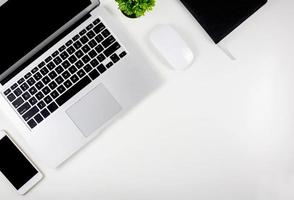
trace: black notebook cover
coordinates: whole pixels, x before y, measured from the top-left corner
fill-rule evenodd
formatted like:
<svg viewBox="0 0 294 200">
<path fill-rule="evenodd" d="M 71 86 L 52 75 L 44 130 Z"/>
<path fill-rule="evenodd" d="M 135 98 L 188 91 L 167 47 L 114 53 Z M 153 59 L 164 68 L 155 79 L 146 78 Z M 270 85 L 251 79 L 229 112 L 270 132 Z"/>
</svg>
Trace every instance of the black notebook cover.
<svg viewBox="0 0 294 200">
<path fill-rule="evenodd" d="M 215 43 L 219 43 L 223 39 L 229 34 L 243 22 L 254 13 L 268 1 L 266 0 L 181 0 L 183 3 L 197 20 L 210 36 Z"/>
</svg>

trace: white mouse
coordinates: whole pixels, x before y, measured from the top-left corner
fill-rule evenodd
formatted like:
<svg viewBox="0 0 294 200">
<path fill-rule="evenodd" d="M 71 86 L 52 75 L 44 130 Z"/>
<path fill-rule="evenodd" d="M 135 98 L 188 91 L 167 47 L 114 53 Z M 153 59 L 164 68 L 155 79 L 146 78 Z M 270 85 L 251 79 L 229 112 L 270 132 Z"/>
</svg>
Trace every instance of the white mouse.
<svg viewBox="0 0 294 200">
<path fill-rule="evenodd" d="M 177 70 L 181 70 L 185 69 L 190 66 L 193 61 L 194 57 L 194 55 L 192 51 L 188 45 L 178 33 L 171 26 L 167 25 L 160 25 L 156 27 L 152 31 L 150 35 L 150 41 L 159 52 L 167 61 L 173 68 Z"/>
</svg>

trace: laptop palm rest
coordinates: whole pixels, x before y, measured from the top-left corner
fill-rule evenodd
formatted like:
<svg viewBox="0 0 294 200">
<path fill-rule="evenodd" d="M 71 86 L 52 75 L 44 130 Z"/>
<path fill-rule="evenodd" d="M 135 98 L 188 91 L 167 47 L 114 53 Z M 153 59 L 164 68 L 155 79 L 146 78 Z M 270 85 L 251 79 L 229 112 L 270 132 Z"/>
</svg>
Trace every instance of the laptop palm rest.
<svg viewBox="0 0 294 200">
<path fill-rule="evenodd" d="M 120 105 L 106 88 L 103 84 L 100 84 L 86 95 L 80 100 L 69 108 L 66 112 L 70 118 L 79 129 L 85 137 L 89 136 L 96 130 L 121 111 L 122 107 Z"/>
</svg>

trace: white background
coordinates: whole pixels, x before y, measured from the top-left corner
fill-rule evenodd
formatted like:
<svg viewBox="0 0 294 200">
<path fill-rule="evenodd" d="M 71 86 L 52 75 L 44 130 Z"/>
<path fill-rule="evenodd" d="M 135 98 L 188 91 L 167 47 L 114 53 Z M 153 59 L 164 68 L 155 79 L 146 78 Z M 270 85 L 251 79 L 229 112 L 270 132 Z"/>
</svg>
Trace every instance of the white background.
<svg viewBox="0 0 294 200">
<path fill-rule="evenodd" d="M 223 45 L 230 50 L 237 60 L 232 62 L 220 49 L 216 47 L 197 23 L 177 0 L 158 0 L 154 11 L 139 19 L 128 19 L 119 12 L 113 0 L 101 2 L 113 15 L 114 19 L 122 22 L 134 38 L 140 45 L 166 79 L 164 86 L 153 94 L 121 120 L 110 127 L 98 138 L 58 169 L 51 169 L 39 161 L 32 153 L 23 141 L 19 134 L 1 113 L 0 118 L 0 127 L 7 130 L 36 163 L 45 175 L 45 179 L 24 197 L 18 196 L 4 181 L 0 179 L 0 199 L 7 200 L 19 199 L 34 200 L 58 199 L 67 200 L 197 200 L 294 200 L 294 53 L 293 49 L 294 41 L 294 0 L 270 0 L 268 4 L 224 40 Z M 171 24 L 188 41 L 196 54 L 196 59 L 191 68 L 182 72 L 172 71 L 148 43 L 148 33 L 158 23 Z"/>
</svg>

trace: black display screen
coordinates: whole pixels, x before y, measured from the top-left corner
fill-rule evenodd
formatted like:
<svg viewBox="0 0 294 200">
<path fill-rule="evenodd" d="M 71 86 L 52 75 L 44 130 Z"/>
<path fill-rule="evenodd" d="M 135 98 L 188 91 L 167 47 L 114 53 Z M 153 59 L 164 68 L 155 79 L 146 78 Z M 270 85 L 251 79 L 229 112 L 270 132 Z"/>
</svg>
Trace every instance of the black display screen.
<svg viewBox="0 0 294 200">
<path fill-rule="evenodd" d="M 245 20 L 255 12 L 263 5 L 268 1 L 266 0 L 181 0 L 186 7 L 187 7 L 197 20 L 211 37 L 215 43 L 219 42 L 230 33 L 237 27 Z"/>
<path fill-rule="evenodd" d="M 1 27 L 0 36 L 0 74 L 1 74 L 32 50 L 56 31 L 91 4 L 91 0 L 9 0 L 0 7 L 0 29 Z"/>
<path fill-rule="evenodd" d="M 18 149 L 11 141 L 7 136 L 4 136 L 0 141 L 0 170 L 3 174 L 12 184 L 17 190 L 19 189 L 33 177 L 34 177 L 38 172 L 34 167 L 24 156 Z"/>
</svg>

